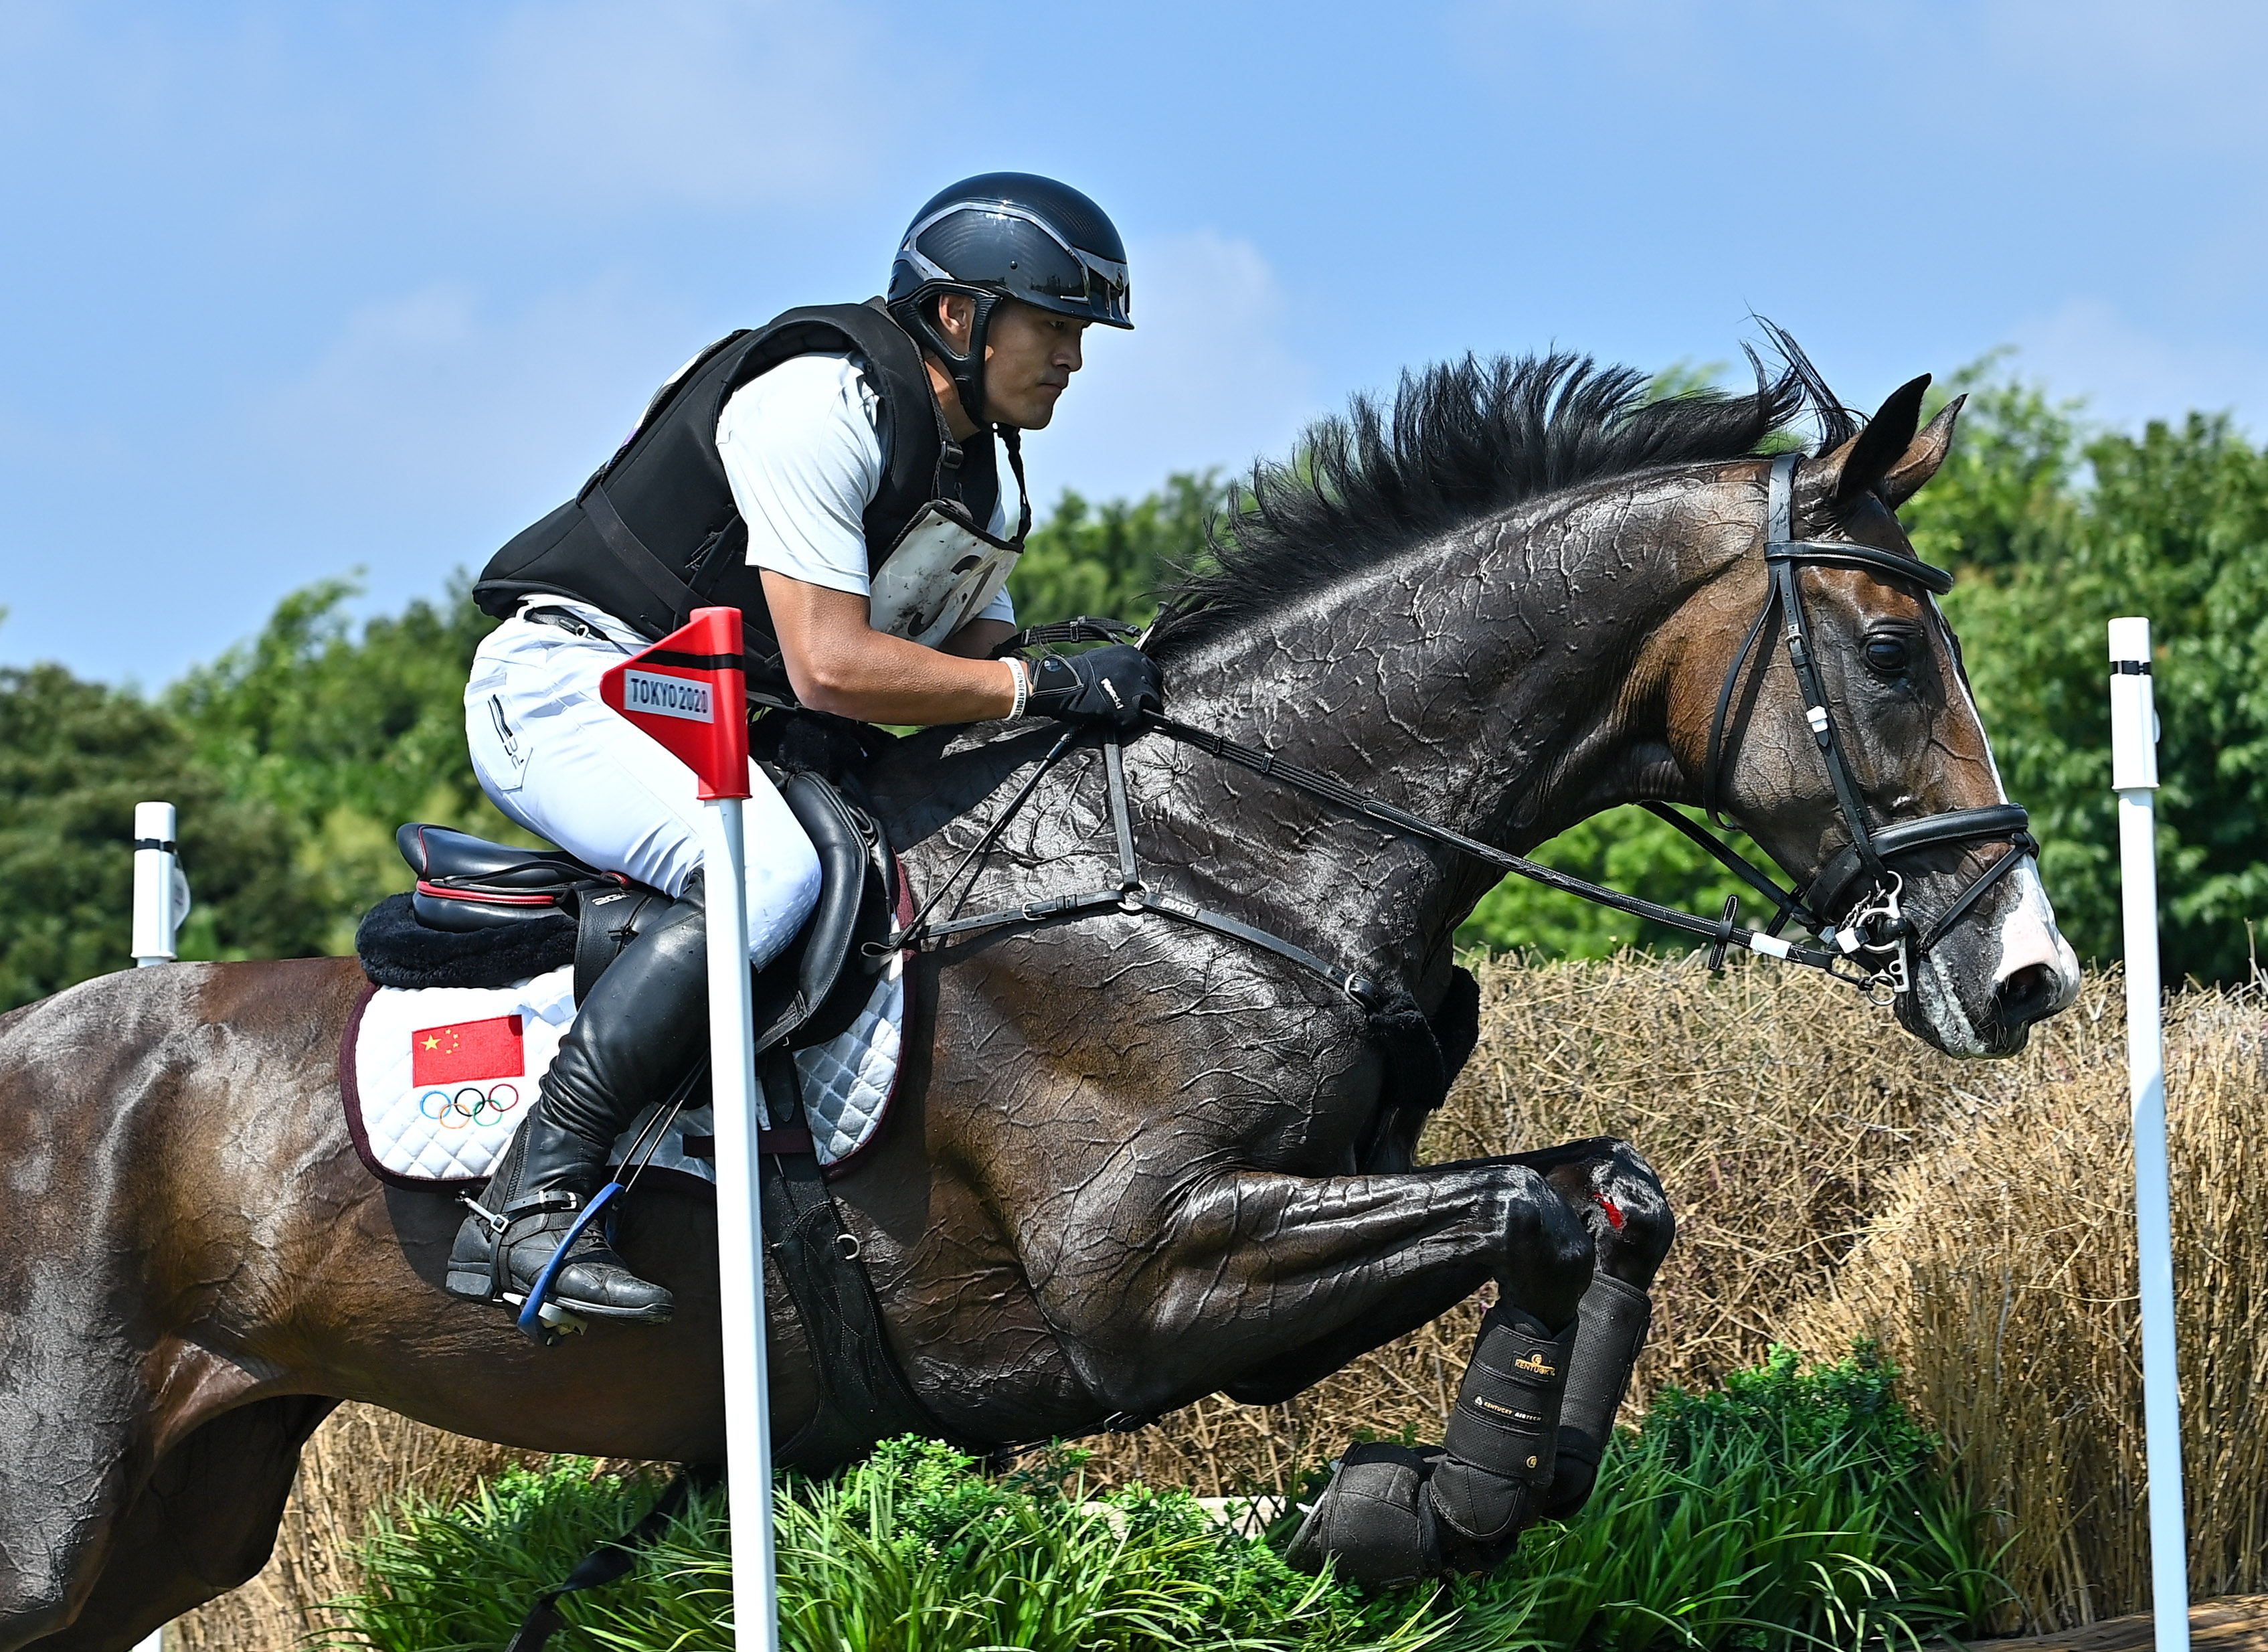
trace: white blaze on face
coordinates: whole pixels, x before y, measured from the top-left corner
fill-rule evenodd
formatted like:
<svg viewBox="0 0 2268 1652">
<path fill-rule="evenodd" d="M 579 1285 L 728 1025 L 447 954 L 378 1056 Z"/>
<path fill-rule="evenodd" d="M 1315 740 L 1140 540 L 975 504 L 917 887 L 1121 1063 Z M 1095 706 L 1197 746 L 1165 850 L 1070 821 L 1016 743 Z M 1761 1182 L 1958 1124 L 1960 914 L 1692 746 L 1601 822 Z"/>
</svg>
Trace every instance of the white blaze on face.
<svg viewBox="0 0 2268 1652">
<path fill-rule="evenodd" d="M 2016 897 L 2003 914 L 1999 929 L 1999 955 L 1992 977 L 1995 990 L 2026 969 L 2040 968 L 2050 975 L 2054 985 L 2045 1014 L 2056 1014 L 2076 999 L 2080 985 L 2080 971 L 2074 952 L 2059 932 L 2035 861 L 2029 858 L 2008 879 Z"/>
<path fill-rule="evenodd" d="M 2029 968 L 2045 970 L 2051 987 L 2041 1015 L 2059 1013 L 2077 999 L 2080 974 L 2074 953 L 2058 929 L 2034 858 L 2027 856 L 1991 899 L 2001 912 L 1997 934 L 1998 951 L 1990 981 L 1996 998 L 2006 983 Z M 1949 975 L 1933 954 L 1920 961 L 1914 984 L 1917 1006 L 1949 1054 L 1981 1056 L 1987 1052 Z M 2006 802 L 2007 794 L 1979 713 L 1965 679 L 1955 672 L 1953 680 L 1967 712 L 1977 728 L 1998 798 Z M 1949 639 L 1952 631 L 1940 613 L 1937 620 Z"/>
<path fill-rule="evenodd" d="M 2028 855 L 1990 900 L 2001 911 L 1994 939 L 1998 948 L 1989 980 L 1996 997 L 2005 985 L 2027 969 L 2045 970 L 2050 988 L 2040 1012 L 2041 1017 L 2064 1010 L 2077 998 L 2080 974 L 2074 953 L 2059 932 L 2034 860 Z M 1914 984 L 1917 1007 L 1946 1052 L 1957 1056 L 1981 1057 L 1991 1054 L 1970 1015 L 1941 952 L 1934 952 L 1920 960 Z"/>
</svg>

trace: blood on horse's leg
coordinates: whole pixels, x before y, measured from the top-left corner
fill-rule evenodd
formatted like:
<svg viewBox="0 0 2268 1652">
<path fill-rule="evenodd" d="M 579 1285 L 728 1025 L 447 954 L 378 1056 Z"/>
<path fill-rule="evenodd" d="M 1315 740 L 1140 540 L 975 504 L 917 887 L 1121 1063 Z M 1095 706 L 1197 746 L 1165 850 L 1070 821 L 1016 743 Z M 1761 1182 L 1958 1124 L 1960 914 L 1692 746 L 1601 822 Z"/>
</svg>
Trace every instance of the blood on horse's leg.
<svg viewBox="0 0 2268 1652">
<path fill-rule="evenodd" d="M 1666 1194 L 1646 1160 L 1629 1143 L 1603 1137 L 1525 1155 L 1521 1160 L 1541 1170 L 1589 1220 L 1597 1251 L 1596 1274 L 1580 1305 L 1580 1329 L 1571 1360 L 1568 1386 L 1561 1413 L 1555 1475 L 1543 1509 L 1546 1518 L 1568 1519 L 1586 1504 L 1595 1485 L 1599 1464 L 1651 1321 L 1652 1304 L 1646 1290 L 1674 1241 L 1675 1224 Z"/>
<path fill-rule="evenodd" d="M 86 1599 L 67 1629 L 37 1642 L 35 1652 L 125 1652 L 160 1626 L 251 1579 L 267 1561 L 298 1464 L 301 1446 L 337 1402 L 317 1397 L 289 1396 L 260 1401 L 208 1420 L 160 1458 L 143 1491 L 117 1519 L 107 1556 Z"/>
</svg>

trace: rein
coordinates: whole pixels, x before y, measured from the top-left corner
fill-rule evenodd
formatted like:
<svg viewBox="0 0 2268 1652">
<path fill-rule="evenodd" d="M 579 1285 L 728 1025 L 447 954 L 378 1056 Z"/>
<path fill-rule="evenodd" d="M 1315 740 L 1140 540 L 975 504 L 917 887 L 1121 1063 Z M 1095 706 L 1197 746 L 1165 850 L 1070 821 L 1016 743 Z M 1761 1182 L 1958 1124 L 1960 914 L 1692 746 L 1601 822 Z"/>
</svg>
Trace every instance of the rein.
<svg viewBox="0 0 2268 1652">
<path fill-rule="evenodd" d="M 1663 802 L 1644 804 L 1772 903 L 1776 915 L 1765 931 L 1738 926 L 1735 896 L 1714 920 L 1625 894 L 1486 844 L 1223 734 L 1152 714 L 1143 730 L 1186 744 L 1404 837 L 1445 847 L 1491 867 L 1708 942 L 1712 970 L 1733 947 L 1826 972 L 1887 1005 L 1911 990 L 1913 957 L 1928 953 L 2022 858 L 2038 852 L 2025 809 L 2010 802 L 1945 812 L 1873 829 L 1868 826 L 1815 659 L 1799 575 L 1803 566 L 1845 566 L 1923 586 L 1933 597 L 1951 590 L 1952 575 L 1914 557 L 1859 544 L 1793 539 L 1792 489 L 1799 455 L 1777 456 L 1769 476 L 1766 550 L 1771 594 L 1733 660 L 1718 697 L 1705 762 L 1704 807 L 1710 824 L 1725 827 L 1718 808 L 1727 724 L 1738 684 L 1775 615 L 1786 615 L 1785 640 L 1849 839 L 1800 895 L 1778 884 L 1710 830 Z M 1322 977 L 1368 1009 L 1385 1000 L 1385 988 L 1281 936 L 1146 886 L 1140 875 L 1120 739 L 1104 737 L 1105 775 L 1121 874 L 1117 885 L 933 923 L 929 916 L 973 864 L 988 852 L 1047 774 L 1086 732 L 1073 727 L 1059 737 L 1024 785 L 904 928 L 871 949 L 880 954 L 980 931 L 1053 921 L 1106 911 L 1159 913 L 1261 948 Z M 1944 911 L 1919 934 L 1902 907 L 1903 878 L 1889 864 L 1894 858 L 1944 844 L 2004 838 L 2009 849 L 1965 885 Z M 1135 629 L 1117 621 L 1083 616 L 1022 631 L 1002 648 L 1129 638 Z M 1784 940 L 1779 933 L 1791 920 L 1816 935 L 1817 946 Z M 1864 877 L 1872 880 L 1863 896 L 1845 903 Z M 1820 914 L 1845 911 L 1839 924 Z"/>
<path fill-rule="evenodd" d="M 1106 779 L 1119 861 L 1120 881 L 1115 886 L 1050 897 L 968 917 L 930 923 L 929 915 L 971 864 L 990 849 L 1059 758 L 1079 740 L 1082 731 L 1072 727 L 1058 739 L 1020 790 L 902 931 L 867 949 L 875 957 L 955 935 L 1018 925 L 1034 925 L 1109 910 L 1133 915 L 1151 911 L 1256 946 L 1324 977 L 1367 1010 L 1385 1003 L 1388 992 L 1366 975 L 1344 970 L 1280 935 L 1145 885 L 1141 877 L 1125 781 L 1123 742 L 1113 737 L 1103 741 Z"/>
</svg>

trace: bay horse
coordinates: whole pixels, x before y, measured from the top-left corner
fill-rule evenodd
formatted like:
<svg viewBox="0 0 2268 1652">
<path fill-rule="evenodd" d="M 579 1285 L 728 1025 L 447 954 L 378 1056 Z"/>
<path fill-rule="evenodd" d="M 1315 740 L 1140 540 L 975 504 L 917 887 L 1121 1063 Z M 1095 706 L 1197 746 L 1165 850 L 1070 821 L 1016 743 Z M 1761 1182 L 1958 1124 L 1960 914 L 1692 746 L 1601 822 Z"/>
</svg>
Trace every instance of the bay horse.
<svg viewBox="0 0 2268 1652">
<path fill-rule="evenodd" d="M 1823 435 L 1792 475 L 1792 530 L 1876 555 L 1800 569 L 1811 667 L 1841 732 L 1846 777 L 1874 830 L 2007 801 L 1948 626 L 1897 561 L 1912 556 L 1893 513 L 1945 457 L 1958 403 L 1921 428 L 1919 380 L 1861 424 L 1789 346 L 1790 366 L 1746 394 L 1648 400 L 1641 375 L 1560 357 L 1440 365 L 1313 429 L 1294 462 L 1258 467 L 1208 569 L 1183 580 L 1147 644 L 1164 663 L 1173 712 L 1498 848 L 1521 852 L 1615 804 L 1716 799 L 1803 887 L 1850 838 L 1784 638 L 1750 633 L 1771 601 L 1767 515 L 1778 430 L 1808 404 Z M 520 1448 L 684 1461 L 718 1460 L 723 1433 L 712 1207 L 692 1195 L 643 1191 L 622 1218 L 621 1249 L 680 1303 L 666 1327 L 595 1326 L 548 1351 L 440 1287 L 459 1205 L 374 1180 L 350 1147 L 336 1078 L 342 1026 L 365 983 L 352 959 L 179 965 L 96 978 L 0 1019 L 0 1649 L 118 1648 L 248 1577 L 266 1559 L 304 1440 L 345 1398 Z M 1671 1241 L 1669 1205 L 1635 1149 L 1613 1140 L 1421 1167 L 1416 1144 L 1442 1080 L 1384 1052 L 1373 1014 L 1327 979 L 1233 937 L 1152 917 L 1108 912 L 976 935 L 919 955 L 906 1069 L 884 1135 L 832 1189 L 870 1273 L 895 1360 L 942 1430 L 1004 1446 L 1150 1420 L 1211 1393 L 1272 1403 L 1441 1313 L 1485 1284 L 1546 1328 L 1572 1324 L 1596 1274 L 1642 1294 Z M 1152 734 L 1127 748 L 1126 790 L 1151 881 L 1361 971 L 1435 1018 L 1453 990 L 1452 935 L 1497 872 Z M 2078 976 L 2022 839 L 1928 843 L 1899 861 L 1904 898 L 1918 914 L 1947 914 L 2000 858 L 2025 857 L 1917 953 L 1895 1012 L 1911 1032 L 1956 1056 L 2005 1056 L 2075 995 Z M 1025 723 L 929 730 L 879 757 L 865 778 L 917 890 L 934 889 L 1055 739 Z M 969 911 L 1107 884 L 1118 864 L 1099 755 L 1088 749 L 1054 768 L 975 873 Z M 783 1439 L 813 1412 L 816 1390 L 804 1327 L 770 1275 L 773 1417 Z"/>
</svg>

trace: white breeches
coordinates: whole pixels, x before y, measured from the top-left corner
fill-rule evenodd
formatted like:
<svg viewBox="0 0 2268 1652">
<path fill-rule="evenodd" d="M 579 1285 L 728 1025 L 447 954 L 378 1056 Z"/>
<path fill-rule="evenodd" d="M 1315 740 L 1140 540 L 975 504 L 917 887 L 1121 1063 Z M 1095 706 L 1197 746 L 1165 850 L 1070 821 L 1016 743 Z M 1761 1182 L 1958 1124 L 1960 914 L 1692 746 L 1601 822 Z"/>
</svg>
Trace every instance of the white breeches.
<svg viewBox="0 0 2268 1652">
<path fill-rule="evenodd" d="M 468 738 L 475 773 L 487 796 L 512 822 L 599 869 L 620 873 L 674 897 L 703 864 L 703 838 L 695 776 L 685 764 L 604 704 L 597 690 L 600 675 L 644 644 L 609 618 L 583 605 L 549 600 L 619 638 L 624 645 L 514 617 L 480 645 L 466 693 Z M 818 858 L 776 788 L 752 762 L 751 794 L 745 809 L 750 957 L 760 965 L 791 942 L 816 904 L 821 881 Z"/>
</svg>

